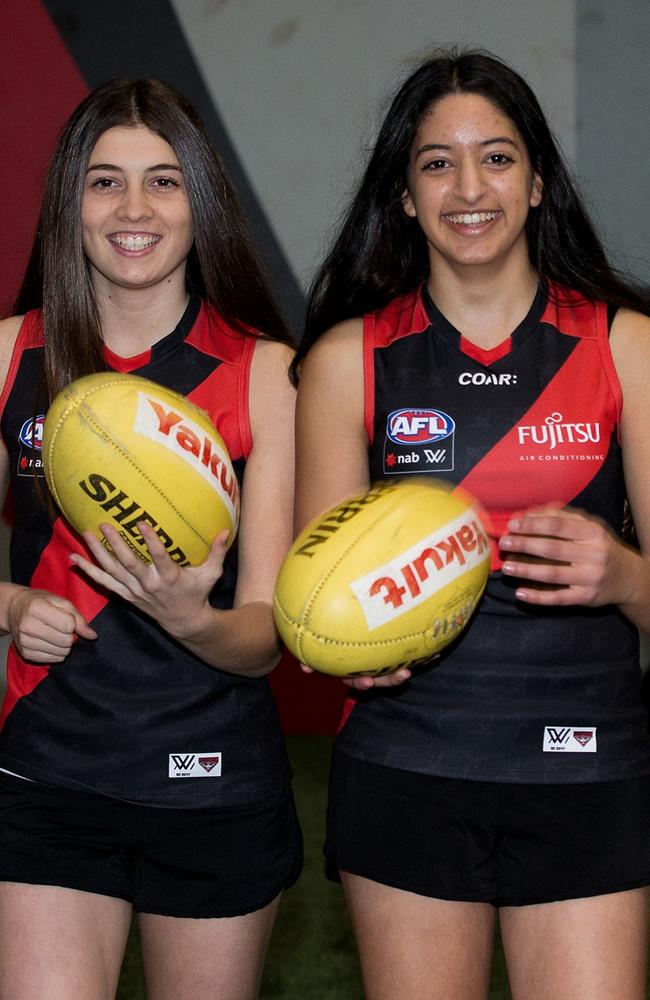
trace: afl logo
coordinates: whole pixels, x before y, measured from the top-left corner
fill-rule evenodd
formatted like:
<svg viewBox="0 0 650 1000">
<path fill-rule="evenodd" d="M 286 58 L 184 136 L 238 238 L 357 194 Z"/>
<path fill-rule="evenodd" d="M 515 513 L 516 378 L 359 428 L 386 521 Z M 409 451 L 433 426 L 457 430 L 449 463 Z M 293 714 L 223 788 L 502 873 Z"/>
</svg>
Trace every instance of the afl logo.
<svg viewBox="0 0 650 1000">
<path fill-rule="evenodd" d="M 387 436 L 394 443 L 400 445 L 421 445 L 436 442 L 448 437 L 454 432 L 455 422 L 449 415 L 434 409 L 425 409 L 405 408 L 389 413 L 387 421 Z"/>
<path fill-rule="evenodd" d="M 19 435 L 20 443 L 27 447 L 40 450 L 42 446 L 44 418 L 44 415 L 38 415 L 37 417 L 26 420 L 22 426 Z"/>
</svg>

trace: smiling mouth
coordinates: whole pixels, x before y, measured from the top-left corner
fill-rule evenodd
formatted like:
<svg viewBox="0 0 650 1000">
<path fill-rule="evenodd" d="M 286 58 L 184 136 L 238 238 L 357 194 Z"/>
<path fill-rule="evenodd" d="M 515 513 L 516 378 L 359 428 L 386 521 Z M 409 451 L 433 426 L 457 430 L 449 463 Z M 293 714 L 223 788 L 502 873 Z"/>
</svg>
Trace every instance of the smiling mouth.
<svg viewBox="0 0 650 1000">
<path fill-rule="evenodd" d="M 486 212 L 458 213 L 445 215 L 445 219 L 455 225 L 475 225 L 491 221 L 501 214 L 497 211 L 488 211 Z"/>
<path fill-rule="evenodd" d="M 162 238 L 161 236 L 152 234 L 125 234 L 115 233 L 108 236 L 109 241 L 114 245 L 123 249 L 135 251 L 146 249 L 158 243 Z"/>
</svg>

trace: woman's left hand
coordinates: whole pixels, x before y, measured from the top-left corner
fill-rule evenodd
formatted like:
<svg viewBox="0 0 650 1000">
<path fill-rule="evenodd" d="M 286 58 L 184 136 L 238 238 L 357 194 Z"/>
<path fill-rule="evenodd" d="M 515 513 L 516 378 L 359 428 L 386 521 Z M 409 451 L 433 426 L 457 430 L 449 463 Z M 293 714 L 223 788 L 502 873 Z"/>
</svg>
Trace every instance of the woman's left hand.
<svg viewBox="0 0 650 1000">
<path fill-rule="evenodd" d="M 93 533 L 84 532 L 84 540 L 96 563 L 71 553 L 70 560 L 95 583 L 117 595 L 155 620 L 172 635 L 179 639 L 196 629 L 201 612 L 210 612 L 208 597 L 214 585 L 222 574 L 228 534 L 224 531 L 217 536 L 205 561 L 198 566 L 180 566 L 170 558 L 162 543 L 149 524 L 142 522 L 137 525 L 151 554 L 152 564 L 145 564 L 126 544 L 116 529 L 109 524 L 102 525 L 101 530 L 112 551 L 108 550 Z"/>
<path fill-rule="evenodd" d="M 507 524 L 508 533 L 500 539 L 500 547 L 505 557 L 502 569 L 504 575 L 530 582 L 516 588 L 517 600 L 540 605 L 575 605 L 598 606 L 610 603 L 621 604 L 628 598 L 629 583 L 625 569 L 631 552 L 600 519 L 570 508 L 545 507 L 517 513 Z"/>
</svg>

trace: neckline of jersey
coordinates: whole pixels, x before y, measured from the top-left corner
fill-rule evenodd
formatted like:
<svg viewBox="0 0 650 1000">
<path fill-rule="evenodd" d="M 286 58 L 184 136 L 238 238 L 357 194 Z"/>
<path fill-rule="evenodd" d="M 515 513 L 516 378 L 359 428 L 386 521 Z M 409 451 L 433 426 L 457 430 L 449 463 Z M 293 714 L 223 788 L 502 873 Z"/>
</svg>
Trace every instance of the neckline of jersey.
<svg viewBox="0 0 650 1000">
<path fill-rule="evenodd" d="M 201 307 L 201 298 L 195 293 L 191 293 L 188 303 L 184 312 L 175 328 L 145 351 L 137 355 L 125 358 L 115 354 L 104 344 L 104 356 L 107 363 L 111 368 L 121 372 L 130 372 L 158 360 L 167 355 L 185 340 L 194 325 Z"/>
<path fill-rule="evenodd" d="M 434 332 L 441 335 L 462 353 L 486 365 L 493 363 L 506 356 L 532 334 L 536 328 L 545 310 L 548 299 L 548 287 L 545 281 L 540 281 L 528 312 L 519 325 L 496 347 L 486 351 L 466 340 L 461 333 L 444 315 L 435 304 L 425 283 L 422 287 L 422 299 L 424 308 Z"/>
</svg>

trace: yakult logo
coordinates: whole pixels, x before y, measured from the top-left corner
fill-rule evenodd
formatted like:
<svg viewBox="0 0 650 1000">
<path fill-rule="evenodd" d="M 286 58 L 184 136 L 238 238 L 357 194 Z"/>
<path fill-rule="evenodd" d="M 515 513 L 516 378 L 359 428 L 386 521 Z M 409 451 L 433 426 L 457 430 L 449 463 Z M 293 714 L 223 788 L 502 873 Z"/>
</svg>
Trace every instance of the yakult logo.
<svg viewBox="0 0 650 1000">
<path fill-rule="evenodd" d="M 389 414 L 387 421 L 387 434 L 389 439 L 396 444 L 417 445 L 426 444 L 441 440 L 449 436 L 454 430 L 455 424 L 452 418 L 440 411 L 433 409 L 416 409 L 408 408 L 395 411 Z"/>
<path fill-rule="evenodd" d="M 221 446 L 215 439 L 206 435 L 203 429 L 189 418 L 166 408 L 167 404 L 140 390 L 134 424 L 134 431 L 172 451 L 198 471 L 213 488 L 218 489 L 217 482 L 221 485 L 220 494 L 228 505 L 233 520 L 239 515 L 239 490 L 236 477 L 229 469 L 228 459 Z"/>
<path fill-rule="evenodd" d="M 576 423 L 563 423 L 563 416 L 558 412 L 554 412 L 545 418 L 544 425 L 522 425 L 518 427 L 518 437 L 520 445 L 533 444 L 546 447 L 550 450 L 554 450 L 558 445 L 584 443 L 591 442 L 595 444 L 600 443 L 600 424 L 580 422 Z"/>
<path fill-rule="evenodd" d="M 437 532 L 425 537 L 409 549 L 350 584 L 365 615 L 369 630 L 377 628 L 400 616 L 467 572 L 478 566 L 489 557 L 489 541 L 475 512 L 470 509 Z"/>
</svg>

